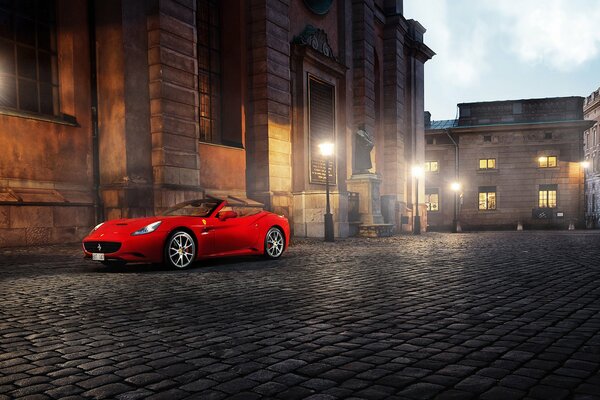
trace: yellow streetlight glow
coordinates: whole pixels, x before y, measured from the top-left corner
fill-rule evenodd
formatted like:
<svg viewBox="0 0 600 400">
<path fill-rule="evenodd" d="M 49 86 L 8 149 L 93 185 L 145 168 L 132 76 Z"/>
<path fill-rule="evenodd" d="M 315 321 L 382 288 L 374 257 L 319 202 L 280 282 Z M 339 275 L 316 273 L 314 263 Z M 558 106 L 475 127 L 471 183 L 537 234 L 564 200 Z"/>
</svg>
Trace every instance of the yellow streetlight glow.
<svg viewBox="0 0 600 400">
<path fill-rule="evenodd" d="M 412 169 L 412 173 L 414 177 L 418 178 L 422 176 L 423 176 L 423 167 L 419 166 L 413 166 Z"/>
<path fill-rule="evenodd" d="M 459 182 L 453 182 L 451 185 L 451 189 L 456 192 L 460 190 L 461 188 L 461 186 Z"/>
<path fill-rule="evenodd" d="M 590 162 L 586 160 L 587 161 L 584 161 L 580 162 L 580 166 L 584 169 L 586 169 L 590 167 Z"/>
<path fill-rule="evenodd" d="M 325 142 L 318 145 L 319 149 L 321 155 L 328 157 L 334 154 L 334 144 L 330 142 Z"/>
</svg>

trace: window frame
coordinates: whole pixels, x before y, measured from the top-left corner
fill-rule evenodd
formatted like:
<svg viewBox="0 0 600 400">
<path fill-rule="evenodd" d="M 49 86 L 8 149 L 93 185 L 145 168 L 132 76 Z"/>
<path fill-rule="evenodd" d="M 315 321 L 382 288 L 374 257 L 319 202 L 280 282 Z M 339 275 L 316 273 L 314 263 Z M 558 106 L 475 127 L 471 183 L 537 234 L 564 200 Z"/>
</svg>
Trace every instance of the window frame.
<svg viewBox="0 0 600 400">
<path fill-rule="evenodd" d="M 546 208 L 553 209 L 558 207 L 558 184 L 540 184 L 538 187 L 538 208 Z M 545 204 L 542 203 L 542 199 Z M 550 202 L 553 201 L 553 203 Z"/>
<path fill-rule="evenodd" d="M 481 171 L 488 170 L 496 170 L 497 168 L 497 159 L 495 158 L 480 158 L 479 161 L 479 170 L 483 170 Z M 482 161 L 485 162 L 486 166 L 482 168 Z M 490 161 L 492 162 L 493 166 L 490 167 Z"/>
<path fill-rule="evenodd" d="M 6 87 L 8 92 L 14 90 L 14 99 L 10 99 L 4 104 L 0 105 L 0 113 L 8 115 L 21 116 L 27 116 L 33 119 L 52 121 L 61 116 L 60 109 L 57 20 L 57 9 L 55 1 L 47 1 L 46 20 L 41 17 L 40 10 L 36 7 L 30 10 L 19 9 L 16 2 L 12 3 L 10 7 L 2 7 L 0 12 L 8 18 L 10 32 L 5 32 L 0 38 L 0 43 L 12 57 L 5 66 L 8 70 L 0 71 L 0 86 Z M 34 100 L 27 106 L 24 102 L 26 85 L 31 90 L 30 95 L 35 94 L 29 100 Z M 20 37 L 26 30 L 32 37 Z M 25 28 L 18 29 L 18 22 L 22 23 Z M 33 57 L 26 60 L 26 53 Z M 46 59 L 46 63 L 42 62 L 41 58 Z M 73 121 L 65 121 L 69 124 Z M 47 37 L 42 36 L 45 32 Z"/>
<path fill-rule="evenodd" d="M 198 113 L 199 125 L 198 140 L 203 143 L 216 144 L 223 144 L 222 133 L 223 109 L 222 87 L 223 83 L 221 33 L 222 29 L 221 10 L 221 3 L 217 0 L 196 0 L 196 18 L 197 52 L 196 56 L 198 80 L 197 84 L 198 96 Z M 200 8 L 206 3 L 207 20 L 203 19 Z M 207 33 L 207 40 L 200 41 L 201 33 Z M 203 103 L 204 99 L 208 99 L 207 104 Z M 214 16 L 212 12 L 216 12 L 216 19 Z M 204 131 L 207 125 L 209 130 Z M 213 47 L 216 42 L 216 48 Z M 214 69 L 215 65 L 219 67 Z"/>
<path fill-rule="evenodd" d="M 541 155 L 543 156 L 539 156 L 537 160 L 538 168 L 557 168 L 558 166 L 558 156 L 554 155 Z M 550 162 L 553 158 L 554 162 L 554 165 L 550 166 Z"/>
<path fill-rule="evenodd" d="M 441 211 L 440 201 L 440 197 L 439 188 L 426 188 L 425 193 L 425 201 L 426 207 L 428 212 L 437 212 Z M 436 202 L 431 202 L 431 196 L 434 195 L 438 198 Z M 437 208 L 436 209 L 432 209 L 432 204 L 436 204 Z"/>
<path fill-rule="evenodd" d="M 424 171 L 427 173 L 439 173 L 440 169 L 439 168 L 439 161 L 437 160 L 432 160 L 428 161 L 425 161 L 424 166 Z M 436 169 L 434 170 L 430 167 L 432 167 L 435 162 Z"/>
<path fill-rule="evenodd" d="M 497 211 L 497 186 L 480 186 L 478 189 L 478 211 Z M 485 208 L 482 208 L 481 197 L 482 193 L 485 197 Z M 490 202 L 493 202 L 493 207 L 490 206 Z M 492 199 L 489 198 L 492 197 Z"/>
</svg>

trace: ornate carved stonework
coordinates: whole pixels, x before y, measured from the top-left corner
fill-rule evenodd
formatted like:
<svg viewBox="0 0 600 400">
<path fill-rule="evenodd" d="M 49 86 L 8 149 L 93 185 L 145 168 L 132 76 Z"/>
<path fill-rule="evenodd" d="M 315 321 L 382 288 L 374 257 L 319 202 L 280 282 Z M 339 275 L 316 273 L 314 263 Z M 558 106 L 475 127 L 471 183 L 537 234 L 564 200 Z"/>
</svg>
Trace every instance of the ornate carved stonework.
<svg viewBox="0 0 600 400">
<path fill-rule="evenodd" d="M 306 46 L 310 47 L 322 54 L 334 60 L 337 60 L 330 45 L 328 41 L 327 35 L 324 30 L 316 28 L 311 25 L 307 25 L 303 31 L 300 35 L 294 37 L 293 42 L 295 44 Z"/>
<path fill-rule="evenodd" d="M 333 0 L 304 0 L 305 5 L 314 13 L 319 15 L 323 15 L 327 13 L 331 7 L 333 2 Z"/>
</svg>

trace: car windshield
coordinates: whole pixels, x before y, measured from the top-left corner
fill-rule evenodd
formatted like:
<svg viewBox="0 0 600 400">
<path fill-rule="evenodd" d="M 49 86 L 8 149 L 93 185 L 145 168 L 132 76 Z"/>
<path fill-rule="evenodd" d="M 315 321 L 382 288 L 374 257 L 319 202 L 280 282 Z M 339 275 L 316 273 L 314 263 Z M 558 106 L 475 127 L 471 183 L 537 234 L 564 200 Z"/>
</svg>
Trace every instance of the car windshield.
<svg viewBox="0 0 600 400">
<path fill-rule="evenodd" d="M 196 200 L 180 203 L 171 208 L 166 211 L 164 215 L 175 216 L 191 216 L 206 217 L 210 215 L 216 208 L 220 203 L 219 201 L 201 199 L 203 200 Z"/>
</svg>

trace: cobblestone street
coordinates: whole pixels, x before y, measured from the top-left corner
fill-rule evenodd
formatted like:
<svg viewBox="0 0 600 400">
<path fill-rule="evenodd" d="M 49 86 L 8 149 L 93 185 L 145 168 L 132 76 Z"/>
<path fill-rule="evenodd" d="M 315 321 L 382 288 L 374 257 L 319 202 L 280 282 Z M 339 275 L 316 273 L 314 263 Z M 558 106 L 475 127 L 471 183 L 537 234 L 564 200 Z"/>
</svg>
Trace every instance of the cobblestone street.
<svg viewBox="0 0 600 400">
<path fill-rule="evenodd" d="M 83 259 L 78 245 L 0 250 L 0 399 L 26 398 L 207 399 L 237 398 L 324 399 L 346 398 L 459 399 L 600 399 L 600 233 L 566 232 L 500 232 L 453 234 L 430 233 L 420 236 L 399 236 L 383 239 L 347 239 L 328 244 L 313 240 L 298 240 L 278 262 L 251 258 L 204 262 L 186 271 L 171 271 L 158 266 L 130 266 L 117 271 Z"/>
</svg>

